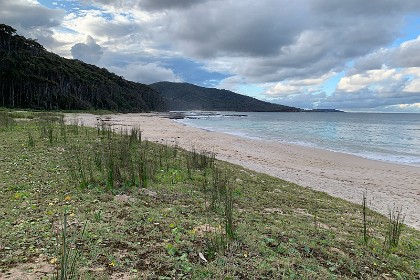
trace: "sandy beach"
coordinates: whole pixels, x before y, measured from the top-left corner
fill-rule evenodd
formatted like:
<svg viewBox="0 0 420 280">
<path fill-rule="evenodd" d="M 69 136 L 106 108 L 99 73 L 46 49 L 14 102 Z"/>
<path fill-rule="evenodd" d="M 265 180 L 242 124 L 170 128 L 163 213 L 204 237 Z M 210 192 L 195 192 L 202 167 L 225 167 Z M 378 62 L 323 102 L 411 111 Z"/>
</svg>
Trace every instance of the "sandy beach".
<svg viewBox="0 0 420 280">
<path fill-rule="evenodd" d="M 66 119 L 70 123 L 76 119 L 84 125 L 95 126 L 103 119 L 117 130 L 124 128 L 137 127 L 141 129 L 143 138 L 151 141 L 179 146 L 188 150 L 195 149 L 199 151 L 211 151 L 215 153 L 217 158 L 283 179 L 316 190 L 325 192 L 333 196 L 361 204 L 363 193 L 366 189 L 369 207 L 383 214 L 387 215 L 392 207 L 401 207 L 406 216 L 405 222 L 409 225 L 420 230 L 420 168 L 416 167 L 381 162 L 341 153 L 294 145 L 275 142 L 248 139 L 222 133 L 212 132 L 183 125 L 167 118 L 163 118 L 157 114 L 120 114 L 99 116 L 88 114 L 66 114 Z"/>
</svg>

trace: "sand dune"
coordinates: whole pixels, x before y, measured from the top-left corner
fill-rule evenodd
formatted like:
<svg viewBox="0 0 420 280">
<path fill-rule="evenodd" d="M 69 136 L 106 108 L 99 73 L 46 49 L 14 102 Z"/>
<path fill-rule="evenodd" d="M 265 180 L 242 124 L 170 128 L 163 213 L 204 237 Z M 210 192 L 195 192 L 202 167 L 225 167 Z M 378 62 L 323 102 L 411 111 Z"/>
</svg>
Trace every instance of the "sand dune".
<svg viewBox="0 0 420 280">
<path fill-rule="evenodd" d="M 351 155 L 312 148 L 275 142 L 247 139 L 225 134 L 203 130 L 186 126 L 169 119 L 163 118 L 156 114 L 119 114 L 103 116 L 97 116 L 89 114 L 66 114 L 67 120 L 78 119 L 85 125 L 94 126 L 98 124 L 99 119 L 105 120 L 118 130 L 124 127 L 139 127 L 143 132 L 143 138 L 151 141 L 169 144 L 175 144 L 186 149 L 195 149 L 201 151 L 213 151 L 218 159 L 241 165 L 250 169 L 284 179 L 315 190 L 322 191 L 336 197 L 360 204 L 362 200 L 363 191 L 367 191 L 369 207 L 386 215 L 392 207 L 401 207 L 406 216 L 406 223 L 420 230 L 420 168 L 370 160 Z"/>
</svg>

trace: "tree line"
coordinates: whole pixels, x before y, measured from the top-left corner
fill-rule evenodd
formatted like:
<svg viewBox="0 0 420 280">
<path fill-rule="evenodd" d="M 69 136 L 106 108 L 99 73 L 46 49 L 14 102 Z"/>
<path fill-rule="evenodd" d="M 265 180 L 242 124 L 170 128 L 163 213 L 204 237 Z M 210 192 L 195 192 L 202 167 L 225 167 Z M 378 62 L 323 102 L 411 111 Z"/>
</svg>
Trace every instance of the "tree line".
<svg viewBox="0 0 420 280">
<path fill-rule="evenodd" d="M 45 110 L 69 110 L 102 109 L 123 112 L 141 112 L 166 110 L 164 101 L 156 91 L 147 85 L 128 81 L 112 73 L 105 69 L 76 60 L 63 58 L 53 53 L 46 51 L 44 47 L 35 40 L 26 38 L 17 34 L 15 28 L 0 23 L 0 106 L 12 108 L 27 108 Z"/>
</svg>

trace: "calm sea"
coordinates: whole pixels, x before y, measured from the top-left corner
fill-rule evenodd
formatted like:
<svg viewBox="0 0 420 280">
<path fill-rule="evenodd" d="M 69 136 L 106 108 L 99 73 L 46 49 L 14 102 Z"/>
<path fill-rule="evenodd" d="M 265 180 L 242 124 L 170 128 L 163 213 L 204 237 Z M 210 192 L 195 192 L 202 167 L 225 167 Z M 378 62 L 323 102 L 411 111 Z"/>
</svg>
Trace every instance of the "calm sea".
<svg viewBox="0 0 420 280">
<path fill-rule="evenodd" d="M 192 112 L 187 114 L 191 117 L 178 121 L 184 124 L 209 130 L 227 133 L 243 137 L 291 143 L 351 154 L 371 159 L 409 165 L 420 166 L 420 114 L 391 114 L 369 113 L 256 113 L 234 113 L 230 112 L 210 113 L 202 113 Z M 240 114 L 247 116 L 236 116 Z"/>
</svg>

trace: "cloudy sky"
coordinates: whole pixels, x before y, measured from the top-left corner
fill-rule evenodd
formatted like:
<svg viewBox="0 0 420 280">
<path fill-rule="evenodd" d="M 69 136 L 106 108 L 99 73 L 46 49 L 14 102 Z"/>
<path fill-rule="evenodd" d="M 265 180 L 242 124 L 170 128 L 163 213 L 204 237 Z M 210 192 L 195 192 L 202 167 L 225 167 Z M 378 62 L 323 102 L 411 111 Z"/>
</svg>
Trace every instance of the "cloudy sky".
<svg viewBox="0 0 420 280">
<path fill-rule="evenodd" d="M 22 35 L 36 39 L 49 50 L 68 58 L 76 58 L 108 69 L 127 79 L 148 84 L 162 80 L 193 83 L 202 86 L 223 88 L 269 101 L 302 108 L 335 108 L 354 111 L 420 112 L 420 0 L 414 0 L 237 0 L 0 0 L 0 22 L 11 25 Z"/>
</svg>

